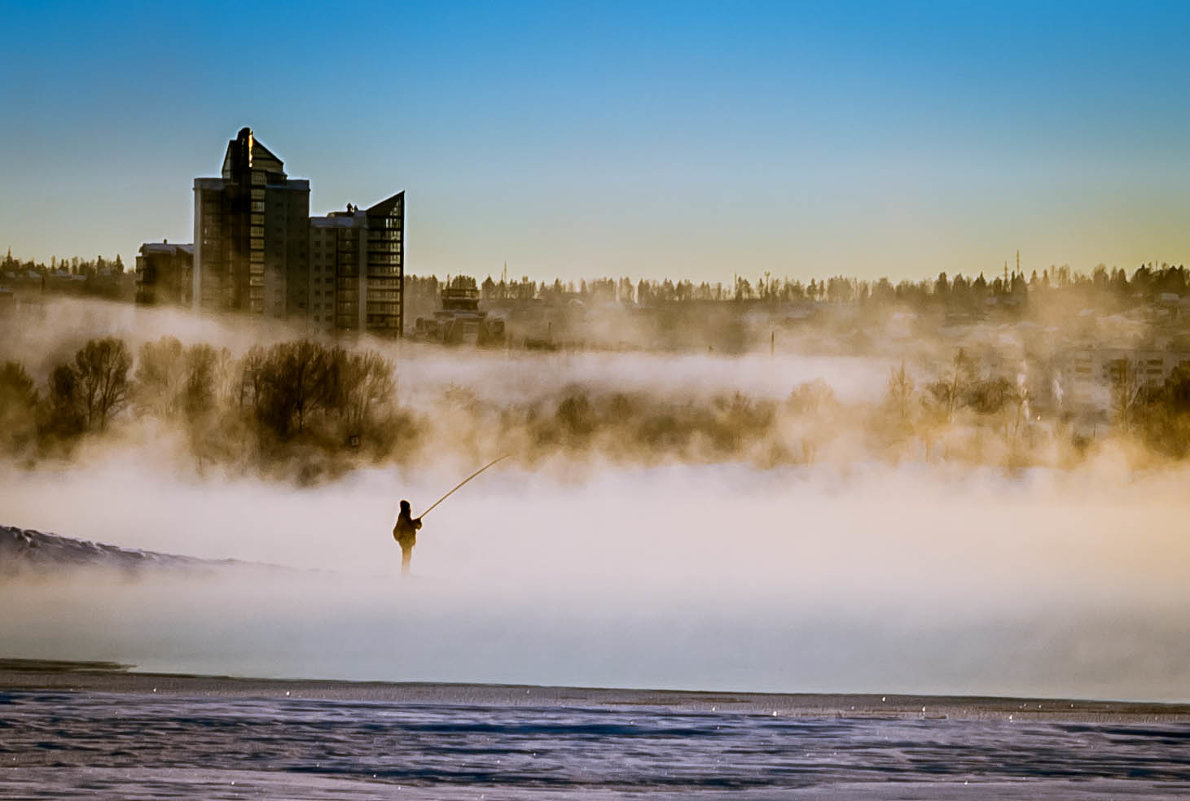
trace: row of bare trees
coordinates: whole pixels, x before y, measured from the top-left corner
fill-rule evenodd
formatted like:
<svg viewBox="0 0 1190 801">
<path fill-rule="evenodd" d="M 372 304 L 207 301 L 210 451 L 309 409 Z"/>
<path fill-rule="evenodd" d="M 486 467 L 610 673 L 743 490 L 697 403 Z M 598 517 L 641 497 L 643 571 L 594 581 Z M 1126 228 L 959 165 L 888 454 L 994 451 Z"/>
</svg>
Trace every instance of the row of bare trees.
<svg viewBox="0 0 1190 801">
<path fill-rule="evenodd" d="M 25 453 L 38 446 L 44 449 L 55 443 L 69 442 L 88 432 L 100 432 L 107 428 L 109 421 L 127 405 L 129 390 L 128 373 L 132 361 L 126 345 L 118 339 L 106 338 L 90 341 L 76 352 L 72 360 L 56 365 L 49 374 L 43 394 L 22 364 L 11 360 L 0 368 L 0 437 L 6 451 Z"/>
<path fill-rule="evenodd" d="M 1144 443 L 1148 448 L 1167 457 L 1182 459 L 1190 456 L 1190 366 L 1177 366 L 1161 384 L 1148 382 L 1128 359 L 1120 359 L 1113 367 L 1111 378 L 1111 400 L 1112 414 L 1120 429 Z"/>
<path fill-rule="evenodd" d="M 354 353 L 337 346 L 330 347 L 308 340 L 251 349 L 242 362 L 237 392 L 239 408 L 251 409 L 254 419 L 279 442 L 308 434 L 333 422 L 348 443 L 354 443 L 370 431 L 380 412 L 385 410 L 396 392 L 390 363 L 376 352 Z"/>
<path fill-rule="evenodd" d="M 0 367 L 0 444 L 8 454 L 30 459 L 53 454 L 68 455 L 84 437 L 102 435 L 120 418 L 154 419 L 183 433 L 200 465 L 218 462 L 276 468 L 295 467 L 302 476 L 338 471 L 362 459 L 375 461 L 389 458 L 398 448 L 413 445 L 411 419 L 396 407 L 393 365 L 379 353 L 353 351 L 308 340 L 253 347 L 241 360 L 207 344 L 184 345 L 172 336 L 144 344 L 135 359 L 124 341 L 110 337 L 88 341 L 70 360 L 53 366 L 41 389 L 20 362 L 9 362 Z"/>
<path fill-rule="evenodd" d="M 842 403 L 822 381 L 799 385 L 783 401 L 734 393 L 689 397 L 611 387 L 573 387 L 562 392 L 498 403 L 458 389 L 447 393 L 433 415 L 416 415 L 397 407 L 393 365 L 382 356 L 307 340 L 255 347 L 239 358 L 205 344 L 185 345 L 170 337 L 147 343 L 133 356 L 123 341 L 107 338 L 89 341 L 69 359 L 53 367 L 40 387 L 19 362 L 0 365 L 0 450 L 24 459 L 69 452 L 77 442 L 119 432 L 126 420 L 156 421 L 164 431 L 179 434 L 200 467 L 224 466 L 310 481 L 336 476 L 354 466 L 415 457 L 422 442 L 435 441 L 437 451 L 476 456 L 472 450 L 512 453 L 529 463 L 541 458 L 598 456 L 627 463 L 748 461 L 761 467 L 844 459 L 943 459 L 985 464 L 1060 464 L 1081 449 L 1055 414 L 1043 426 L 1029 421 L 1033 400 L 1022 381 L 995 371 L 961 351 L 943 363 L 914 372 L 903 366 L 891 372 L 883 401 Z M 1112 434 L 1149 446 L 1145 452 L 1176 459 L 1190 457 L 1190 370 L 1178 369 L 1162 386 L 1146 385 L 1126 394 L 1127 414 L 1117 414 Z"/>
</svg>

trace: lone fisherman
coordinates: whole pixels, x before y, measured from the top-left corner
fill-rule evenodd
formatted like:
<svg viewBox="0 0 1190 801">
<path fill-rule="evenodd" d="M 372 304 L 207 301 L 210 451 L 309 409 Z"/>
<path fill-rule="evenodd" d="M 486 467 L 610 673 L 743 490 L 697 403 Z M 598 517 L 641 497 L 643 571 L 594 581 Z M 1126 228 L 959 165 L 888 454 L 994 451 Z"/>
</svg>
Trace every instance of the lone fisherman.
<svg viewBox="0 0 1190 801">
<path fill-rule="evenodd" d="M 400 511 L 393 530 L 393 537 L 400 546 L 402 551 L 402 575 L 409 575 L 412 551 L 416 541 L 416 533 L 422 526 L 421 518 L 412 519 L 410 503 L 403 499 L 400 503 Z"/>
</svg>

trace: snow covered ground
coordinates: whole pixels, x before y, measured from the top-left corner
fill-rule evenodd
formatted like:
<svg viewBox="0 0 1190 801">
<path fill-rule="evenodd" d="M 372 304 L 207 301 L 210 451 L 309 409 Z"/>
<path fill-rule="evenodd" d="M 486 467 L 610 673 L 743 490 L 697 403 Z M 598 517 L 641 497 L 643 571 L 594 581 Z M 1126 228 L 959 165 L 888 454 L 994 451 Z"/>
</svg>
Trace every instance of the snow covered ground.
<svg viewBox="0 0 1190 801">
<path fill-rule="evenodd" d="M 93 567 L 131 571 L 136 571 L 146 568 L 209 569 L 247 565 L 237 560 L 211 560 L 137 549 L 130 549 L 9 526 L 0 526 L 0 573 L 12 573 L 27 570 L 54 570 L 85 567 Z"/>
</svg>

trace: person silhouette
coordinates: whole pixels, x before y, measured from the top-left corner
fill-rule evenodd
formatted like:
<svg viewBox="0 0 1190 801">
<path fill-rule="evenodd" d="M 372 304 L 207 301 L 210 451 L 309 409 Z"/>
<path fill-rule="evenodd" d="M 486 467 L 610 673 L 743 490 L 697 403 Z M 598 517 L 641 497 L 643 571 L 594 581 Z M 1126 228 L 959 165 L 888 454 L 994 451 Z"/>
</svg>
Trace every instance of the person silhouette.
<svg viewBox="0 0 1190 801">
<path fill-rule="evenodd" d="M 393 537 L 400 546 L 402 551 L 402 575 L 409 575 L 413 548 L 416 542 L 416 533 L 422 526 L 421 518 L 412 519 L 410 503 L 406 500 L 400 500 L 400 511 L 393 529 Z"/>
</svg>

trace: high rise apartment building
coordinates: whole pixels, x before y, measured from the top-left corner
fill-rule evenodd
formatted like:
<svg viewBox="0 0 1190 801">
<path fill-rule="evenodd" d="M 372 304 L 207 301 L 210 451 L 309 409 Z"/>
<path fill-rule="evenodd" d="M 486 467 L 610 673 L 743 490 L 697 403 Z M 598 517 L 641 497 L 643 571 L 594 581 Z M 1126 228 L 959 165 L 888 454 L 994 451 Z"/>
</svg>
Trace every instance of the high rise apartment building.
<svg viewBox="0 0 1190 801">
<path fill-rule="evenodd" d="M 309 181 L 288 179 L 282 161 L 255 138 L 251 130 L 245 127 L 228 145 L 220 178 L 195 178 L 193 301 L 197 308 L 221 311 L 234 311 L 279 318 L 305 310 L 291 306 L 291 298 L 304 296 L 308 262 Z"/>
<path fill-rule="evenodd" d="M 404 329 L 403 309 L 404 255 L 404 191 L 364 210 L 349 205 L 348 210 L 310 219 L 310 292 L 308 303 L 310 323 L 320 330 L 352 330 L 387 336 L 400 336 Z"/>
<path fill-rule="evenodd" d="M 404 330 L 404 195 L 403 191 L 363 211 L 351 205 L 346 211 L 313 218 L 309 217 L 309 181 L 287 178 L 282 161 L 244 128 L 228 146 L 220 178 L 195 178 L 193 302 L 196 309 L 245 312 L 266 317 L 304 319 L 312 329 L 328 332 L 353 331 L 400 337 Z"/>
</svg>

